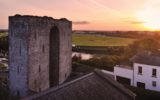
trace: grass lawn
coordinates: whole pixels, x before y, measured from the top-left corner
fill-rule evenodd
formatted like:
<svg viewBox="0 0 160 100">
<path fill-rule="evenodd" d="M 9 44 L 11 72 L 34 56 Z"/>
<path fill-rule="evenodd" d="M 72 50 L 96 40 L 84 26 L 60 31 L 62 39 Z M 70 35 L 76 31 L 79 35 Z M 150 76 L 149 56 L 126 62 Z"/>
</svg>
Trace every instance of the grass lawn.
<svg viewBox="0 0 160 100">
<path fill-rule="evenodd" d="M 125 85 L 126 87 L 136 94 L 136 100 L 160 100 L 160 92 L 159 92 L 148 90 L 143 89 L 136 87 Z"/>
<path fill-rule="evenodd" d="M 3 37 L 8 36 L 8 33 L 4 32 L 0 32 L 0 38 Z"/>
<path fill-rule="evenodd" d="M 111 37 L 107 36 L 109 37 L 105 36 L 107 37 L 102 36 L 86 35 L 77 34 L 73 34 L 72 37 L 72 43 L 76 45 L 87 46 L 127 46 L 129 44 L 133 43 L 136 39 L 125 38 L 115 37 Z"/>
</svg>

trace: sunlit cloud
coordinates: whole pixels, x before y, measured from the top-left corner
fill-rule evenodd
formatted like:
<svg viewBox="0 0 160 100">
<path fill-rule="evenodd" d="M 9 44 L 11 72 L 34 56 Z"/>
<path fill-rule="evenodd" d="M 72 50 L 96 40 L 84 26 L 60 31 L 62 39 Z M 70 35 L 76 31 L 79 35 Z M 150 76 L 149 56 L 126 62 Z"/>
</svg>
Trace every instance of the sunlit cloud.
<svg viewBox="0 0 160 100">
<path fill-rule="evenodd" d="M 0 28 L 8 28 L 8 16 L 11 16 L 16 14 L 29 15 L 46 16 L 50 16 L 57 19 L 62 18 L 66 18 L 72 21 L 73 21 L 73 29 L 84 29 L 89 30 L 93 29 L 98 30 L 126 30 L 130 29 L 133 30 L 142 29 L 143 31 L 143 28 L 139 28 L 138 25 L 142 24 L 147 21 L 143 20 L 137 20 L 134 15 L 135 15 L 135 10 L 136 12 L 140 11 L 149 0 L 0 0 L 0 10 L 1 14 L 0 18 L 1 22 L 0 24 Z M 159 11 L 159 7 L 155 8 Z"/>
</svg>

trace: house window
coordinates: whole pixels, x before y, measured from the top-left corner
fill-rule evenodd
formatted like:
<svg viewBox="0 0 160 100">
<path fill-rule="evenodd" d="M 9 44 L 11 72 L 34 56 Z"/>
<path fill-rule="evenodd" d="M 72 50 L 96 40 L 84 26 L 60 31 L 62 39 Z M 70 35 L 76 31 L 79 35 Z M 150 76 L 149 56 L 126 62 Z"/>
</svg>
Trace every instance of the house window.
<svg viewBox="0 0 160 100">
<path fill-rule="evenodd" d="M 157 70 L 153 68 L 152 71 L 152 77 L 156 77 L 157 75 Z"/>
<path fill-rule="evenodd" d="M 155 87 L 156 87 L 156 81 L 152 81 L 152 86 Z"/>
<path fill-rule="evenodd" d="M 140 65 L 138 68 L 138 74 L 142 74 L 142 67 Z"/>
</svg>

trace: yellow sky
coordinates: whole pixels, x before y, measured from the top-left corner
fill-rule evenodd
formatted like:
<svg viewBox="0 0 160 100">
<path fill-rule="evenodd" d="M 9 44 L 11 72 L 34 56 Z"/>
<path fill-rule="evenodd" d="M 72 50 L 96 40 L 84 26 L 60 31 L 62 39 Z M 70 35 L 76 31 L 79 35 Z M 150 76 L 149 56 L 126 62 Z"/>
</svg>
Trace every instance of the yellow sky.
<svg viewBox="0 0 160 100">
<path fill-rule="evenodd" d="M 160 0 L 0 0 L 0 29 L 4 28 L 8 28 L 8 16 L 11 16 L 16 14 L 29 15 L 50 16 L 54 18 L 60 18 L 64 17 L 68 19 L 73 21 L 73 29 L 80 30 L 159 30 L 160 28 L 160 19 L 159 21 L 160 15 Z"/>
</svg>

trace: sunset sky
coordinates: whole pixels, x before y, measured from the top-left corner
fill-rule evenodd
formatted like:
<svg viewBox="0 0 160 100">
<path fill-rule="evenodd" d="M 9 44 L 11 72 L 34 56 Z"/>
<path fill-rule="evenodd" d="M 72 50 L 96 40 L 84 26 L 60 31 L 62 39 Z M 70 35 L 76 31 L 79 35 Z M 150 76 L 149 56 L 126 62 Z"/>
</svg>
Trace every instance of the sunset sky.
<svg viewBox="0 0 160 100">
<path fill-rule="evenodd" d="M 29 15 L 50 16 L 54 18 L 64 18 L 64 17 L 72 21 L 73 21 L 73 29 L 76 30 L 160 30 L 160 0 L 0 0 L 0 29 L 7 29 L 8 27 L 8 16 L 11 16 L 16 14 Z"/>
</svg>

